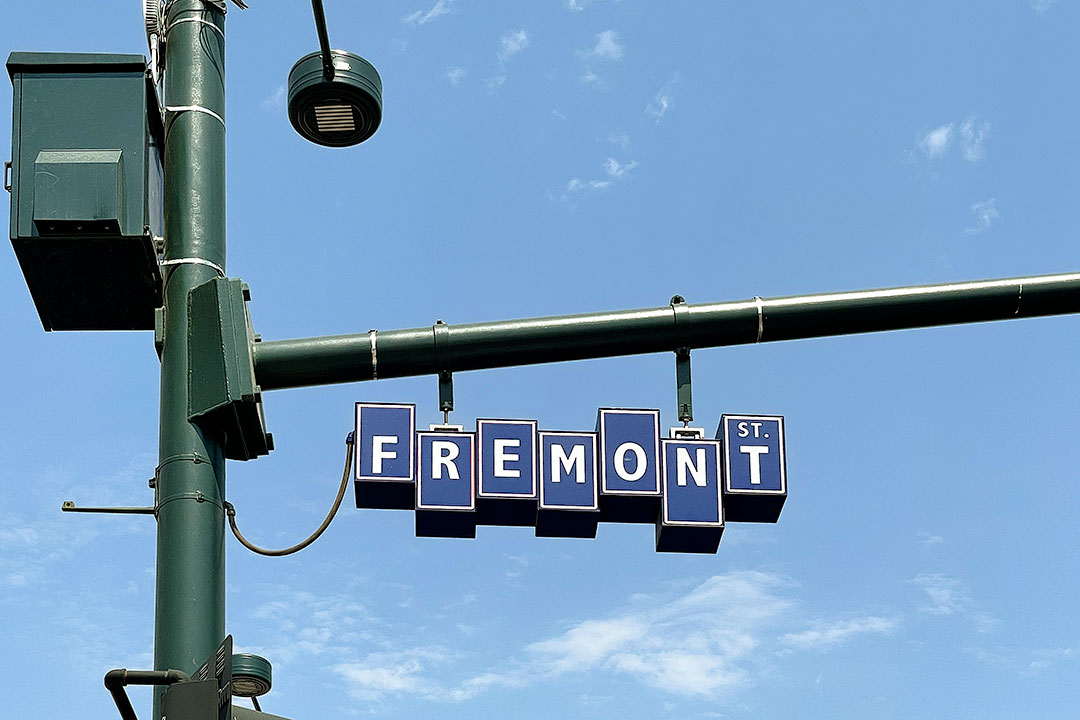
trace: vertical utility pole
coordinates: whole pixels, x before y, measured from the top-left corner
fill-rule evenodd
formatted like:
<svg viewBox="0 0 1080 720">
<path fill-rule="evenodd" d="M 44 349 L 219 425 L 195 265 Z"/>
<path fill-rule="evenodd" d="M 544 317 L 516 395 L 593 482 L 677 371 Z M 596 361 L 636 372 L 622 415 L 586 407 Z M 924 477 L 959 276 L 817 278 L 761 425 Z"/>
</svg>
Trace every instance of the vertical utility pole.
<svg viewBox="0 0 1080 720">
<path fill-rule="evenodd" d="M 167 34 L 165 86 L 166 124 L 164 195 L 165 252 L 163 265 L 164 295 L 164 341 L 162 351 L 159 459 L 156 485 L 158 516 L 154 668 L 192 672 L 215 650 L 225 634 L 224 527 L 225 469 L 222 437 L 208 435 L 189 422 L 189 291 L 224 272 L 226 255 L 225 232 L 225 61 L 224 12 L 204 0 L 177 0 L 171 4 L 166 22 Z M 154 718 L 159 717 L 160 693 L 154 697 Z"/>
</svg>

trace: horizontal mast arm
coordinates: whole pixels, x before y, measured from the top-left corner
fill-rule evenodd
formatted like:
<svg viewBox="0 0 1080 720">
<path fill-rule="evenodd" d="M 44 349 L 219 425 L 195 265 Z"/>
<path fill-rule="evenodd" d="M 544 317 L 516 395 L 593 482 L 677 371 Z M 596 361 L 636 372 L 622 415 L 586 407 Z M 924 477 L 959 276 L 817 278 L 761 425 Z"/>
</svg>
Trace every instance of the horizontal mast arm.
<svg viewBox="0 0 1080 720">
<path fill-rule="evenodd" d="M 386 331 L 358 334 L 262 342 L 254 344 L 256 379 L 263 390 L 435 374 L 442 370 L 461 371 L 671 351 L 681 348 L 701 348 L 1075 313 L 1080 312 L 1080 273 L 848 292 L 706 304 L 677 304 L 656 308 Z"/>
</svg>

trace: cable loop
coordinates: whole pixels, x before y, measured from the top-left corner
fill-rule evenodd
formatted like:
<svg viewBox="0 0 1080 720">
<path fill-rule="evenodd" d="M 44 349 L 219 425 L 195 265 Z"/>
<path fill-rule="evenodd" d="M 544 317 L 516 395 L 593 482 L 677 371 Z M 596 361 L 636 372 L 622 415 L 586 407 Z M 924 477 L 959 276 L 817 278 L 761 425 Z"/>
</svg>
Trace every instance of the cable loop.
<svg viewBox="0 0 1080 720">
<path fill-rule="evenodd" d="M 232 532 L 240 543 L 248 549 L 260 555 L 271 557 L 278 557 L 290 555 L 306 548 L 319 538 L 328 527 L 338 511 L 342 502 L 347 487 L 353 460 L 353 435 L 351 432 L 346 440 L 347 450 L 347 455 L 341 483 L 334 504 L 318 529 L 305 540 L 295 545 L 282 549 L 266 549 L 255 545 L 246 539 L 238 529 L 235 518 L 236 512 L 234 506 L 226 500 L 224 504 Z"/>
</svg>

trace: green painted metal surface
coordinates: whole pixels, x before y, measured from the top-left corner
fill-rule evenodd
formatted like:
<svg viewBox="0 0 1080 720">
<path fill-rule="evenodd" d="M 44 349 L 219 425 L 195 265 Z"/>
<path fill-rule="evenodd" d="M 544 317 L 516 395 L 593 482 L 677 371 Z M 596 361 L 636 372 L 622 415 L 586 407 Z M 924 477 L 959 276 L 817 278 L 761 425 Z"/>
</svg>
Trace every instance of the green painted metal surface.
<svg viewBox="0 0 1080 720">
<path fill-rule="evenodd" d="M 225 635 L 224 501 L 225 493 L 224 436 L 198 428 L 189 421 L 189 294 L 192 289 L 218 276 L 215 269 L 201 260 L 225 268 L 225 127 L 217 118 L 205 112 L 185 111 L 170 117 L 165 146 L 165 260 L 172 263 L 166 272 L 161 357 L 161 403 L 157 492 L 158 518 L 154 667 L 193 671 L 219 644 Z M 202 0 L 176 0 L 170 7 L 168 22 L 172 27 L 167 48 L 165 84 L 168 106 L 201 106 L 224 119 L 224 13 Z M 160 717 L 160 691 L 155 697 L 154 717 Z M 198 22 L 176 22 L 188 19 L 210 22 L 217 30 Z"/>
<path fill-rule="evenodd" d="M 247 289 L 239 279 L 216 278 L 194 288 L 189 295 L 189 419 L 210 433 L 224 436 L 224 454 L 227 460 L 249 460 L 268 453 L 272 448 L 272 438 L 266 433 L 261 392 L 255 382 L 253 352 L 254 335 L 246 306 Z"/>
<path fill-rule="evenodd" d="M 162 233 L 161 190 L 163 125 L 155 89 L 146 78 L 144 57 L 137 55 L 42 53 L 11 53 L 7 65 L 14 92 L 10 238 L 46 330 L 153 329 L 153 311 L 161 302 L 161 283 L 152 236 Z"/>
<path fill-rule="evenodd" d="M 814 295 L 705 304 L 672 305 L 654 308 L 376 332 L 376 353 L 372 353 L 372 333 L 261 342 L 255 345 L 256 378 L 263 390 L 387 378 L 435 374 L 448 364 L 455 372 L 461 371 L 702 348 L 1073 313 L 1080 312 L 1080 274 L 1056 275 Z"/>
</svg>

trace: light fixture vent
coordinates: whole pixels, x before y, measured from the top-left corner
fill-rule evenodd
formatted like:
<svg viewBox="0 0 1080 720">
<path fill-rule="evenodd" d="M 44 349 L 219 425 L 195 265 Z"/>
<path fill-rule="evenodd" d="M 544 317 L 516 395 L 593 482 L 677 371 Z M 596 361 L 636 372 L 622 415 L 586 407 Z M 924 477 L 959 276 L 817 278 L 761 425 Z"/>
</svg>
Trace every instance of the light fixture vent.
<svg viewBox="0 0 1080 720">
<path fill-rule="evenodd" d="M 352 106 L 348 105 L 323 105 L 314 107 L 317 128 L 321 132 L 354 132 L 356 128 Z"/>
</svg>

